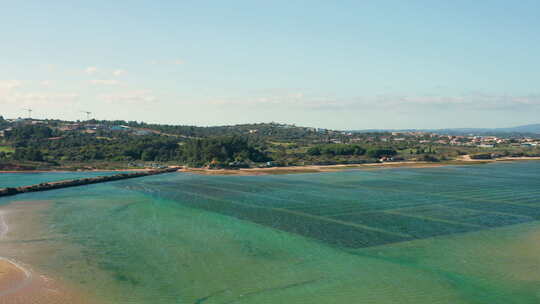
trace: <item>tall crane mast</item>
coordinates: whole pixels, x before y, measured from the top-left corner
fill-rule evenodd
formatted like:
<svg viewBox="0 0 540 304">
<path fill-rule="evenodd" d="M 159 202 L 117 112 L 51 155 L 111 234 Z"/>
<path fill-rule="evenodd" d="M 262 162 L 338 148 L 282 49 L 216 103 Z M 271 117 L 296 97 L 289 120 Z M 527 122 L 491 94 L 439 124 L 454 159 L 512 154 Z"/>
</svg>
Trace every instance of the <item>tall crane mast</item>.
<svg viewBox="0 0 540 304">
<path fill-rule="evenodd" d="M 29 108 L 24 108 L 26 109 L 22 109 L 28 112 L 28 118 L 30 119 L 31 118 L 31 114 L 33 110 Z"/>
<path fill-rule="evenodd" d="M 82 113 L 86 113 L 87 119 L 88 122 L 90 119 L 90 115 L 93 113 L 89 111 L 81 111 Z"/>
</svg>

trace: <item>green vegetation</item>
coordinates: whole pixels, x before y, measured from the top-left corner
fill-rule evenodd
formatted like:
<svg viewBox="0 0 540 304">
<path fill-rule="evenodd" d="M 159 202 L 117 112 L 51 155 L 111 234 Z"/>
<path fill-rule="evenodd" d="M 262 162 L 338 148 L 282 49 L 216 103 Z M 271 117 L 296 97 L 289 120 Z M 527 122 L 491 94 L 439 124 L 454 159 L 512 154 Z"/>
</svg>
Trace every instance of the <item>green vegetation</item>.
<svg viewBox="0 0 540 304">
<path fill-rule="evenodd" d="M 8 121 L 5 120 L 4 117 L 0 115 L 0 129 L 2 129 L 8 127 L 9 125 Z"/>
<path fill-rule="evenodd" d="M 248 167 L 250 163 L 270 161 L 268 160 L 272 160 L 259 150 L 250 145 L 246 139 L 238 136 L 224 137 L 204 139 L 197 139 L 191 140 L 182 145 L 179 152 L 180 160 L 192 166 L 201 166 L 209 164 L 213 167 Z"/>
<path fill-rule="evenodd" d="M 507 156 L 540 156 L 540 148 L 532 146 L 533 141 L 524 141 L 519 138 L 509 138 L 499 143 L 485 146 L 494 146 L 488 150 L 474 142 L 475 138 L 436 135 L 419 132 L 399 133 L 356 133 L 301 127 L 274 123 L 208 127 L 180 126 L 148 124 L 142 122 L 106 121 L 69 122 L 56 120 L 43 120 L 39 121 L 23 120 L 7 121 L 0 116 L 0 166 L 6 168 L 16 167 L 29 162 L 29 167 L 98 168 L 132 168 L 168 165 L 187 165 L 195 167 L 223 168 L 308 165 L 353 164 L 370 163 L 382 161 L 422 161 L 435 162 L 452 160 L 468 153 L 474 159 L 486 159 Z"/>
<path fill-rule="evenodd" d="M 20 141 L 36 139 L 38 140 L 52 137 L 54 133 L 52 129 L 48 126 L 36 125 L 25 125 L 20 127 L 14 128 L 10 131 L 5 133 L 5 138 L 10 141 Z"/>
<path fill-rule="evenodd" d="M 366 153 L 371 157 L 375 158 L 386 157 L 391 157 L 397 155 L 397 151 L 393 149 L 384 149 L 378 148 L 376 149 L 371 149 Z"/>
<path fill-rule="evenodd" d="M 474 153 L 476 154 L 471 154 L 470 157 L 472 159 L 482 160 L 483 159 L 492 159 L 492 154 L 490 153 Z"/>
<path fill-rule="evenodd" d="M 30 148 L 17 148 L 14 153 L 12 157 L 16 160 L 20 160 L 35 161 L 39 162 L 44 160 L 43 154 L 39 149 L 32 147 L 28 147 Z"/>
<path fill-rule="evenodd" d="M 321 155 L 321 154 L 334 156 L 339 155 L 364 155 L 366 150 L 357 145 L 337 144 L 326 144 L 324 145 L 317 145 L 310 148 L 306 151 L 310 155 Z"/>
<path fill-rule="evenodd" d="M 15 151 L 12 147 L 8 146 L 0 146 L 0 153 L 13 153 Z"/>
</svg>

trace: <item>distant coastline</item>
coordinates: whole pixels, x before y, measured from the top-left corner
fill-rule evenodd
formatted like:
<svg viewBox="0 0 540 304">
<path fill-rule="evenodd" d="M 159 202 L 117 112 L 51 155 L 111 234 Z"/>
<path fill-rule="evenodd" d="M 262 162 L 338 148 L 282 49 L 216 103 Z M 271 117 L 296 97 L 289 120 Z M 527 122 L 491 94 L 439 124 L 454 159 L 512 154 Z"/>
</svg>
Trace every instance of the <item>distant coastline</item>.
<svg viewBox="0 0 540 304">
<path fill-rule="evenodd" d="M 248 168 L 230 169 L 202 168 L 182 166 L 175 167 L 180 172 L 209 175 L 265 175 L 278 174 L 301 173 L 332 172 L 335 171 L 353 169 L 400 168 L 398 167 L 413 168 L 425 168 L 446 166 L 453 165 L 469 165 L 501 162 L 516 161 L 533 161 L 540 160 L 540 157 L 504 157 L 493 159 L 473 159 L 468 155 L 463 155 L 457 159 L 437 162 L 417 161 L 393 161 L 373 163 L 353 164 L 315 165 L 281 166 L 261 168 Z M 88 169 L 68 170 L 64 169 L 38 170 L 0 170 L 0 174 L 3 173 L 60 173 L 83 172 L 148 172 L 157 170 L 151 168 L 129 169 L 119 169 Z"/>
<path fill-rule="evenodd" d="M 396 168 L 427 168 L 448 166 L 455 165 L 470 165 L 502 162 L 517 161 L 540 161 L 540 157 L 508 157 L 496 159 L 478 160 L 471 159 L 470 157 L 465 157 L 455 160 L 435 162 L 406 161 L 359 164 L 316 165 L 296 166 L 273 167 L 267 168 L 252 168 L 230 169 L 189 168 L 185 168 L 179 171 L 189 173 L 205 175 L 265 175 L 282 174 L 305 173 L 332 172 L 340 171 L 350 169 L 373 169 Z"/>
</svg>

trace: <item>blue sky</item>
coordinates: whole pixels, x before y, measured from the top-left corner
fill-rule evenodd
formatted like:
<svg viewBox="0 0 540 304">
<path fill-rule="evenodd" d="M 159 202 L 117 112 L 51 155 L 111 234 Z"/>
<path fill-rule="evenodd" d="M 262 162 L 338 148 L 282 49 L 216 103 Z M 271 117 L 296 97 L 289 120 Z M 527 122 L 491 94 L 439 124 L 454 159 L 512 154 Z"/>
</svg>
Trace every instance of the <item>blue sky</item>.
<svg viewBox="0 0 540 304">
<path fill-rule="evenodd" d="M 499 127 L 540 122 L 540 1 L 213 1 L 11 1 L 0 5 L 0 115 L 16 117 L 25 115 L 23 108 L 32 108 L 36 118 L 84 119 L 83 111 L 91 111 L 97 119 L 119 119 L 178 124 L 212 125 L 275 121 L 310 126 L 345 129 L 386 128 Z"/>
</svg>

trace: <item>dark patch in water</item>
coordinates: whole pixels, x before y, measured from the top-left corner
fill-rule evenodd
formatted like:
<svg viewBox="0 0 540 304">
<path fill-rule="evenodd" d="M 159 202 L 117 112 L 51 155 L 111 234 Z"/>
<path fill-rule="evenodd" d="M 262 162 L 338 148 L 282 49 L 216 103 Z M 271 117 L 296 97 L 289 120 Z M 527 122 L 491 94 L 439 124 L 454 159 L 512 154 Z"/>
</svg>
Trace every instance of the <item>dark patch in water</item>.
<svg viewBox="0 0 540 304">
<path fill-rule="evenodd" d="M 202 298 L 197 299 L 194 303 L 195 304 L 202 304 L 211 298 L 216 296 L 225 292 L 227 290 L 220 290 L 222 291 L 218 291 Z"/>
<path fill-rule="evenodd" d="M 226 302 L 223 304 L 229 304 L 234 303 L 240 300 L 240 299 L 244 299 L 251 296 L 254 296 L 265 293 L 280 290 L 284 290 L 293 288 L 308 285 L 319 281 L 322 279 L 312 279 L 314 280 L 309 280 L 290 284 L 282 286 L 274 287 L 257 291 L 252 292 L 240 295 L 241 297 L 242 298 L 237 298 L 231 301 Z"/>
<path fill-rule="evenodd" d="M 522 168 L 518 171 L 508 171 L 500 166 L 481 168 L 426 170 L 394 170 L 367 172 L 328 173 L 298 176 L 241 177 L 185 176 L 178 180 L 152 181 L 132 188 L 149 194 L 174 200 L 186 206 L 218 213 L 321 241 L 338 247 L 360 248 L 451 234 L 462 233 L 540 220 L 540 209 L 531 203 L 539 200 L 540 179 L 533 168 Z M 251 254 L 259 254 L 247 246 L 245 250 Z M 526 172 L 530 172 L 526 179 L 518 178 Z M 519 204 L 519 198 L 529 204 Z"/>
</svg>

